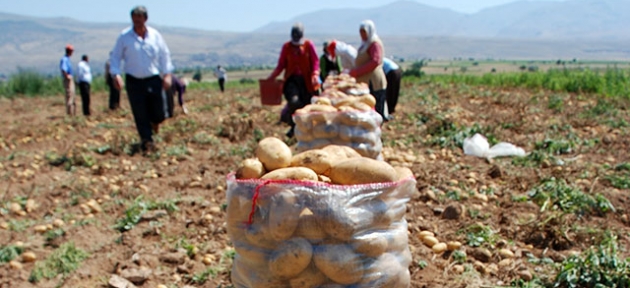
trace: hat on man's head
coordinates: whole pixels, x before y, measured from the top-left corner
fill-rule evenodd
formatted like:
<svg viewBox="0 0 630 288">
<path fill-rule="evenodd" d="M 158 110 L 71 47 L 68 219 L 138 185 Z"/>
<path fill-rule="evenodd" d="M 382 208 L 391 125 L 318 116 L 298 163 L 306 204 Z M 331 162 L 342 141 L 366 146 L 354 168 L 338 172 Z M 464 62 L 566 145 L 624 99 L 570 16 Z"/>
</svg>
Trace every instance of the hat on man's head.
<svg viewBox="0 0 630 288">
<path fill-rule="evenodd" d="M 68 43 L 65 47 L 66 51 L 67 50 L 73 51 L 74 49 L 73 45 L 69 44 Z"/>
</svg>

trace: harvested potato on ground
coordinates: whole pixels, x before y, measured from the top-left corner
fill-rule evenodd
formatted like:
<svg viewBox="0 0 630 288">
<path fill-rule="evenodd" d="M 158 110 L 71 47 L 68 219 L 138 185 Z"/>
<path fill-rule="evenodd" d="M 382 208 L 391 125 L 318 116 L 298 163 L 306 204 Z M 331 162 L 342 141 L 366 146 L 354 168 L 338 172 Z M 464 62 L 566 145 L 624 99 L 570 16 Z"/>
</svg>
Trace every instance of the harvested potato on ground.
<svg viewBox="0 0 630 288">
<path fill-rule="evenodd" d="M 393 182 L 398 180 L 398 174 L 392 166 L 385 162 L 363 157 L 359 158 L 352 158 L 334 164 L 331 168 L 329 178 L 336 184 L 349 185 L 375 183 Z"/>
<path fill-rule="evenodd" d="M 255 151 L 255 155 L 263 165 L 266 171 L 270 171 L 281 168 L 289 167 L 290 163 L 291 163 L 292 153 L 289 147 L 286 143 L 279 139 L 274 137 L 267 137 L 261 140 L 260 140 Z"/>
<path fill-rule="evenodd" d="M 316 173 L 311 169 L 304 167 L 289 167 L 287 168 L 282 168 L 274 170 L 262 176 L 260 179 L 267 180 L 289 180 L 312 181 L 318 181 L 318 177 Z"/>
<path fill-rule="evenodd" d="M 291 288 L 316 288 L 327 282 L 328 278 L 320 271 L 313 265 L 309 265 L 306 269 L 294 278 L 289 281 Z"/>
<path fill-rule="evenodd" d="M 350 246 L 341 244 L 343 245 L 324 245 L 316 247 L 313 255 L 313 259 L 316 267 L 321 271 L 329 278 L 335 282 L 341 284 L 348 285 L 356 283 L 363 278 L 364 268 L 363 269 L 362 257 L 355 253 Z"/>
<path fill-rule="evenodd" d="M 286 189 L 272 196 L 268 215 L 268 219 L 270 234 L 273 239 L 279 241 L 283 241 L 290 238 L 294 233 L 299 221 L 299 216 L 302 210 L 302 208 L 295 194 L 290 190 Z"/>
<path fill-rule="evenodd" d="M 269 259 L 269 269 L 272 275 L 284 279 L 288 279 L 293 278 L 306 269 L 311 261 L 313 254 L 313 248 L 307 240 L 302 238 L 294 238 L 283 242 L 279 245 L 277 250 L 272 253 Z"/>
<path fill-rule="evenodd" d="M 315 173 L 320 174 L 325 174 L 331 168 L 333 160 L 328 152 L 320 149 L 315 149 L 302 152 L 293 156 L 291 162 L 291 167 L 304 167 L 312 169 Z"/>
<path fill-rule="evenodd" d="M 304 238 L 312 242 L 318 242 L 326 238 L 327 235 L 319 223 L 319 219 L 314 215 L 312 211 L 306 208 L 300 213 L 298 225 L 293 236 L 296 237 Z"/>
<path fill-rule="evenodd" d="M 236 174 L 236 179 L 257 179 L 263 176 L 266 172 L 264 167 L 262 163 L 257 159 L 253 158 L 249 158 L 242 161 L 237 169 Z"/>
</svg>

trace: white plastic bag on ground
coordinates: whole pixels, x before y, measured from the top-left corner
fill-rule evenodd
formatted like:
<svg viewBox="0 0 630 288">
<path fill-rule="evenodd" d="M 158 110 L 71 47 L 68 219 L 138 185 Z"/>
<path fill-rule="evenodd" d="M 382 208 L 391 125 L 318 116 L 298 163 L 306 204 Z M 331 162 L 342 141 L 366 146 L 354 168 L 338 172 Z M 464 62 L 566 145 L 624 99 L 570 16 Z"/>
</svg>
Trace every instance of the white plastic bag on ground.
<svg viewBox="0 0 630 288">
<path fill-rule="evenodd" d="M 497 157 L 512 156 L 526 156 L 526 153 L 523 148 L 518 147 L 510 143 L 505 142 L 501 142 L 491 147 L 490 147 L 486 137 L 478 133 L 471 137 L 467 137 L 464 141 L 463 145 L 464 155 L 470 155 L 490 159 Z"/>
</svg>

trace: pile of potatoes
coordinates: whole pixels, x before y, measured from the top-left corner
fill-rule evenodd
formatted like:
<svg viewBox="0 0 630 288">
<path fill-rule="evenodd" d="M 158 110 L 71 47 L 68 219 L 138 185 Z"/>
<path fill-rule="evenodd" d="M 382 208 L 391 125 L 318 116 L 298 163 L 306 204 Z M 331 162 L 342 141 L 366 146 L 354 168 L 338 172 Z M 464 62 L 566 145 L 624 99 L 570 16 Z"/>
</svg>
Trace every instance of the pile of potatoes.
<svg viewBox="0 0 630 288">
<path fill-rule="evenodd" d="M 259 288 L 360 287 L 409 287 L 410 279 L 408 268 L 411 262 L 408 240 L 407 224 L 404 218 L 407 203 L 415 190 L 416 181 L 409 168 L 395 168 L 384 162 L 361 156 L 349 147 L 330 145 L 321 149 L 311 150 L 292 155 L 290 148 L 279 139 L 270 137 L 260 141 L 256 151 L 256 158 L 245 160 L 236 172 L 228 177 L 227 231 L 236 251 L 232 272 L 232 281 L 235 287 Z"/>
<path fill-rule="evenodd" d="M 334 107 L 321 104 L 311 104 L 299 110 L 293 115 L 293 119 L 296 124 L 295 131 L 295 135 L 297 142 L 296 151 L 304 151 L 321 148 L 330 144 L 347 146 L 352 148 L 363 156 L 375 159 L 382 159 L 381 153 L 382 149 L 381 132 L 382 117 L 374 110 L 370 109 L 366 110 L 349 110 L 341 111 Z"/>
<path fill-rule="evenodd" d="M 321 96 L 312 98 L 312 103 L 294 112 L 293 119 L 296 124 L 295 136 L 298 141 L 296 151 L 304 151 L 321 148 L 329 144 L 342 145 L 353 148 L 363 156 L 375 159 L 382 159 L 381 125 L 384 119 L 374 110 L 376 98 L 370 94 L 367 86 L 363 83 L 356 83 L 355 79 L 348 75 L 343 74 L 336 76 L 328 76 L 324 84 L 325 89 Z"/>
</svg>

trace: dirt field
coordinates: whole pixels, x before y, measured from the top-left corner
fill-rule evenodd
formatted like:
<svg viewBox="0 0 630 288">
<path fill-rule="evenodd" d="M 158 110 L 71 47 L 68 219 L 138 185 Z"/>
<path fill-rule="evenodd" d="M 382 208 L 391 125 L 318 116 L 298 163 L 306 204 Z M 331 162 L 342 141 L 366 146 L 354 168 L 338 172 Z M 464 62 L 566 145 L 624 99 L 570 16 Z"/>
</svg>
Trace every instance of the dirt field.
<svg viewBox="0 0 630 288">
<path fill-rule="evenodd" d="M 159 154 L 144 156 L 131 149 L 138 136 L 124 93 L 121 111 L 108 112 L 104 92 L 93 95 L 93 117 L 65 118 L 62 96 L 39 99 L 0 100 L 0 248 L 19 247 L 22 255 L 5 264 L 0 254 L 0 287 L 107 287 L 112 275 L 120 275 L 144 287 L 230 287 L 230 263 L 234 253 L 225 230 L 226 177 L 243 158 L 252 157 L 257 138 L 273 135 L 283 139 L 287 127 L 277 123 L 281 106 L 261 106 L 256 86 L 229 89 L 224 95 L 215 89 L 192 89 L 185 95 L 191 114 L 178 114 L 161 126 L 157 142 Z M 411 268 L 412 287 L 504 287 L 523 279 L 546 279 L 555 275 L 554 264 L 599 243 L 606 230 L 618 235 L 619 247 L 630 247 L 628 204 L 628 189 L 612 180 L 629 181 L 627 171 L 615 168 L 630 162 L 628 128 L 630 103 L 622 101 L 599 103 L 592 96 L 414 83 L 404 83 L 394 120 L 383 125 L 383 142 L 387 161 L 407 162 L 417 178 L 417 195 L 408 203 L 409 240 L 413 257 Z M 564 184 L 586 195 L 600 194 L 614 206 L 614 212 L 589 206 L 576 212 L 561 212 L 550 197 L 545 205 L 532 195 L 546 178 L 556 185 Z M 485 159 L 462 155 L 462 135 L 476 129 L 492 140 L 511 142 L 540 157 Z M 418 238 L 419 231 L 432 231 L 440 241 L 458 241 L 464 244 L 460 252 L 437 255 Z M 84 259 L 75 271 L 67 267 L 57 270 L 51 259 L 55 251 L 73 259 Z M 620 258 L 629 256 L 628 251 L 621 251 Z"/>
</svg>

